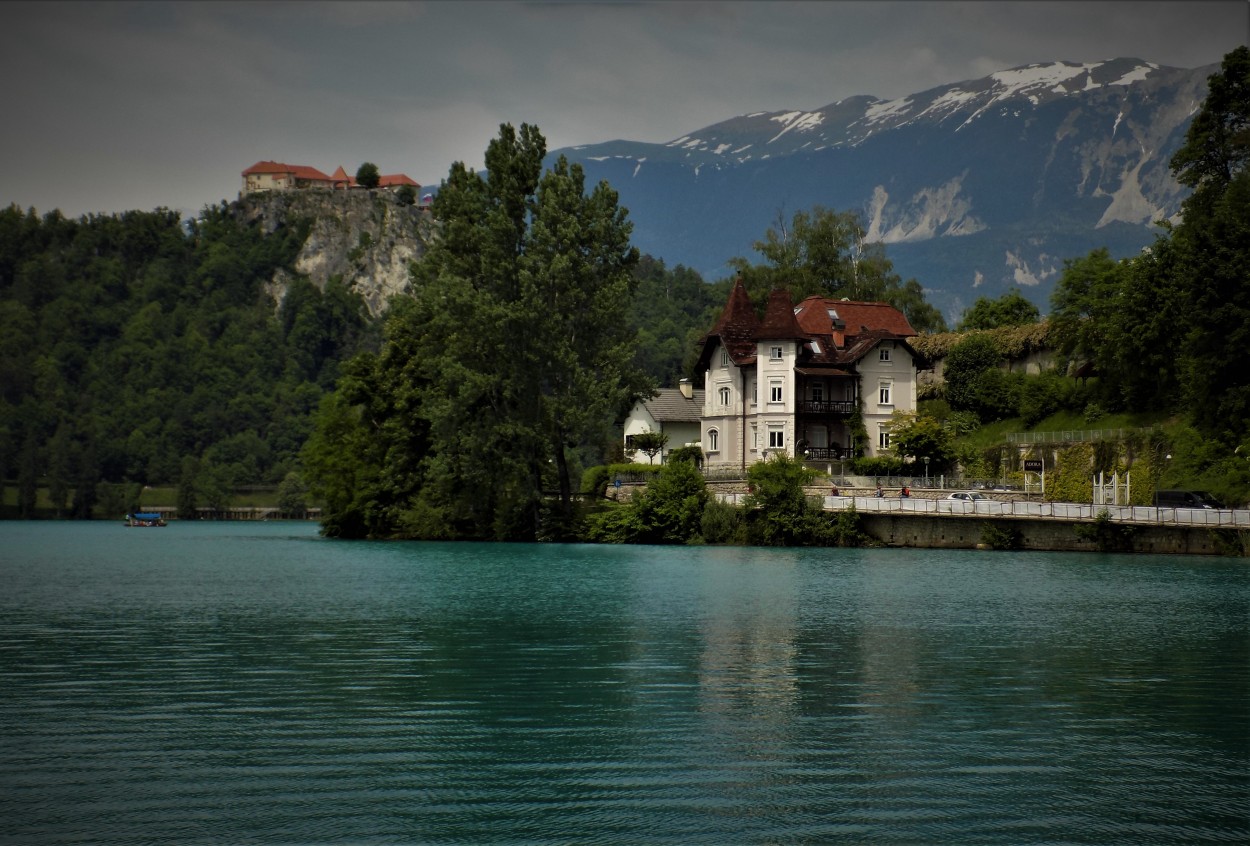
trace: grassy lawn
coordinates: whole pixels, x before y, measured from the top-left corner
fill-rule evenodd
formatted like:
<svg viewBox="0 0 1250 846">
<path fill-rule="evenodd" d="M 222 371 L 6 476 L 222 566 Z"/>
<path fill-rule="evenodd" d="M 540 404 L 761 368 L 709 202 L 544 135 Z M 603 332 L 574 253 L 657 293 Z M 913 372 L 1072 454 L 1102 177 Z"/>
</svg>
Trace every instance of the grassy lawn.
<svg viewBox="0 0 1250 846">
<path fill-rule="evenodd" d="M 248 490 L 235 492 L 228 501 L 228 506 L 235 508 L 275 508 L 279 505 L 277 488 L 268 490 Z M 144 487 L 139 499 L 139 511 L 159 507 L 177 507 L 177 487 L 172 485 Z M 16 518 L 18 492 L 16 482 L 10 481 L 4 485 L 3 497 L 0 501 L 0 517 Z M 40 487 L 37 491 L 36 508 L 39 517 L 53 517 L 54 511 L 46 488 Z M 94 510 L 94 516 L 99 519 L 123 518 L 123 514 L 106 514 L 98 504 Z"/>
<path fill-rule="evenodd" d="M 1006 442 L 1008 434 L 1023 432 L 1048 432 L 1146 428 L 1153 426 L 1166 426 L 1173 421 L 1164 413 L 1106 414 L 1092 422 L 1087 421 L 1080 412 L 1066 411 L 1054 414 L 1044 419 L 1032 429 L 1026 428 L 1021 418 L 1013 418 L 985 425 L 957 439 L 957 443 L 969 445 L 978 449 L 988 448 Z"/>
</svg>

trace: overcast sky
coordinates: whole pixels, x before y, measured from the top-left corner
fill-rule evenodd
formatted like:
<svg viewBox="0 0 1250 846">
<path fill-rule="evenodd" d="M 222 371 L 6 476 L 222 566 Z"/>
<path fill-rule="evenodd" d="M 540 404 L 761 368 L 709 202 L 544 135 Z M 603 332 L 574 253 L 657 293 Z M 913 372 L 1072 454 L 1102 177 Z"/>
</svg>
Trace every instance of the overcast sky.
<svg viewBox="0 0 1250 846">
<path fill-rule="evenodd" d="M 479 167 L 486 145 L 503 122 L 537 124 L 552 149 L 619 138 L 663 143 L 724 119 L 755 111 L 818 108 L 859 93 L 892 98 L 1034 62 L 1132 57 L 1187 69 L 1208 65 L 1250 40 L 1249 0 L 1142 1 L 992 0 L 969 2 L 810 0 L 803 2 L 700 2 L 693 0 L 570 2 L 193 2 L 0 2 L 0 115 L 0 205 L 62 210 L 68 216 L 164 206 L 189 212 L 238 195 L 242 170 L 262 159 L 309 165 L 330 173 L 341 164 L 351 175 L 364 160 L 436 186 L 456 159 Z"/>
</svg>

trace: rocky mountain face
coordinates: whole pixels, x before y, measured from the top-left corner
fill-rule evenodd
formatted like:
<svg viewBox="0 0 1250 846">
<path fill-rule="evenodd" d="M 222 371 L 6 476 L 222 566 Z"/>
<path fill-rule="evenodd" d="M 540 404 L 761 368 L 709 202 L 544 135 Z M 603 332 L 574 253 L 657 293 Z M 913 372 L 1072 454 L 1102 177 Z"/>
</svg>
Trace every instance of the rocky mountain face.
<svg viewBox="0 0 1250 846">
<path fill-rule="evenodd" d="M 869 240 L 882 241 L 901 276 L 920 280 L 932 302 L 952 321 L 979 296 L 995 297 L 1016 285 L 1045 312 L 1064 261 L 1106 246 L 1115 258 L 1135 254 L 1155 239 L 1157 221 L 1176 217 L 1186 190 L 1171 178 L 1168 163 L 1206 95 L 1206 80 L 1219 66 L 1180 70 L 1129 58 L 1091 63 L 1062 62 L 1020 67 L 889 101 L 861 95 L 812 111 L 756 112 L 703 128 L 664 144 L 619 141 L 552 151 L 584 166 L 589 183 L 607 178 L 631 213 L 636 247 L 673 265 L 684 264 L 711 280 L 728 275 L 727 260 L 737 255 L 760 261 L 751 245 L 779 220 L 815 206 L 862 213 Z"/>
<path fill-rule="evenodd" d="M 391 297 L 409 288 L 409 263 L 423 255 L 431 224 L 429 211 L 418 206 L 401 204 L 393 194 L 383 191 L 356 191 L 298 190 L 252 194 L 241 197 L 233 208 L 246 221 L 256 221 L 268 233 L 302 218 L 311 221 L 310 232 L 295 262 L 295 272 L 306 276 L 321 290 L 334 277 L 363 296 L 374 317 L 382 313 Z M 267 290 L 280 304 L 290 280 L 286 272 L 278 272 Z"/>
</svg>

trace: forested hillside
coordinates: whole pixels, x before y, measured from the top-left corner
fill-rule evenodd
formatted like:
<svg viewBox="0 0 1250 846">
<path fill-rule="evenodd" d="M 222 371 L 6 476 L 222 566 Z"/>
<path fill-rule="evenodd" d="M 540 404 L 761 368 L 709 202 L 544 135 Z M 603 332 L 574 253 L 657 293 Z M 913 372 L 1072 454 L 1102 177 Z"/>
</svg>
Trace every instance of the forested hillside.
<svg viewBox="0 0 1250 846">
<path fill-rule="evenodd" d="M 335 386 L 342 363 L 359 353 L 379 350 L 382 317 L 372 317 L 364 299 L 333 276 L 320 289 L 294 268 L 318 222 L 307 218 L 259 219 L 246 203 L 209 208 L 192 223 L 167 210 L 70 219 L 11 206 L 0 211 L 0 491 L 9 488 L 7 516 L 33 516 L 37 489 L 46 489 L 55 513 L 68 517 L 88 517 L 97 504 L 117 511 L 144 485 L 178 485 L 201 505 L 222 501 L 238 486 L 279 484 L 290 472 L 300 473 L 299 456 L 322 396 Z M 686 371 L 694 341 L 711 323 L 725 293 L 688 270 L 644 257 L 635 272 L 639 283 L 628 325 L 643 329 L 635 364 L 657 384 L 672 384 Z M 272 298 L 275 277 L 287 285 L 280 307 Z"/>
<path fill-rule="evenodd" d="M 57 513 L 86 517 L 99 496 L 111 496 L 110 485 L 184 483 L 204 491 L 280 481 L 292 468 L 310 429 L 310 413 L 335 381 L 341 359 L 377 345 L 378 333 L 360 298 L 333 281 L 323 291 L 295 276 L 279 309 L 263 288 L 277 269 L 289 267 L 307 232 L 308 221 L 288 221 L 269 235 L 237 219 L 231 206 L 208 209 L 192 224 L 165 210 L 68 220 L 55 211 L 41 216 L 12 206 L 0 212 L 0 481 L 18 487 L 18 515 L 33 514 L 36 487 L 46 487 Z"/>
</svg>

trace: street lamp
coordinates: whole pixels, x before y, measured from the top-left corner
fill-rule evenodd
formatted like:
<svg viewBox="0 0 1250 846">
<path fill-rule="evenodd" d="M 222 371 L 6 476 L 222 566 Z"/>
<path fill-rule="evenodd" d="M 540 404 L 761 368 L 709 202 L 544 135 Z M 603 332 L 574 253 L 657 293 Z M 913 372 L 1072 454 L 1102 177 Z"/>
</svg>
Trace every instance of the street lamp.
<svg viewBox="0 0 1250 846">
<path fill-rule="evenodd" d="M 929 467 L 930 457 L 926 455 L 923 459 L 925 466 L 925 483 L 927 489 L 930 486 L 929 473 Z"/>
<path fill-rule="evenodd" d="M 1157 495 L 1166 472 L 1167 467 L 1172 458 L 1171 453 L 1166 453 L 1163 457 L 1165 463 L 1159 469 L 1154 481 L 1154 500 L 1151 504 L 1157 506 Z"/>
</svg>

